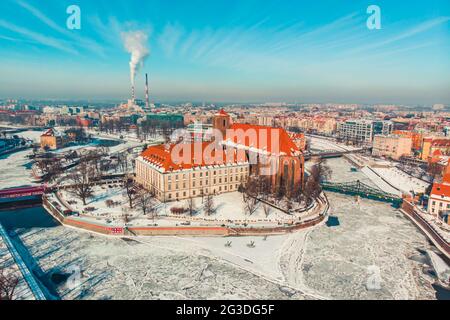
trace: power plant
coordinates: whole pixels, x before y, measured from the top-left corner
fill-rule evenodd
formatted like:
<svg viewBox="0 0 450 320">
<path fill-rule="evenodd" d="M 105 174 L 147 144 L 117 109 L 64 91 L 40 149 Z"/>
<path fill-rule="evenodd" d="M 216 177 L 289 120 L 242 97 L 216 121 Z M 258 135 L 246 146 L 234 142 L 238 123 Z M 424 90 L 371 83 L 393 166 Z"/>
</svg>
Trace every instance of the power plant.
<svg viewBox="0 0 450 320">
<path fill-rule="evenodd" d="M 135 88 L 134 84 L 132 84 L 131 89 L 131 99 L 129 99 L 127 104 L 125 106 L 128 110 L 133 111 L 138 111 L 142 112 L 146 111 L 150 111 L 155 106 L 152 104 L 150 104 L 149 97 L 149 88 L 148 79 L 148 75 L 146 72 L 145 77 L 145 102 L 140 99 L 137 99 L 136 96 Z"/>
<path fill-rule="evenodd" d="M 131 98 L 131 100 L 134 104 L 135 100 L 135 91 L 134 84 L 133 83 L 131 90 L 132 88 Z"/>
<path fill-rule="evenodd" d="M 146 99 L 145 101 L 146 105 L 145 103 L 145 107 L 148 111 L 149 107 L 149 100 L 148 83 L 148 75 L 146 72 L 145 77 L 146 77 L 145 90 L 145 99 Z"/>
</svg>

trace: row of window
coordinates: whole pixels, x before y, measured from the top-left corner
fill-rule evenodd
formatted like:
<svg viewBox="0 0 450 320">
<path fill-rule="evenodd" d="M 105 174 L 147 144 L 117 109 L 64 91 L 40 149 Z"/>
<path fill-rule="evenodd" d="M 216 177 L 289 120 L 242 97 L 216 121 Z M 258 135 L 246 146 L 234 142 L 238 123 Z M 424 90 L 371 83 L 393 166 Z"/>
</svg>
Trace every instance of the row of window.
<svg viewBox="0 0 450 320">
<path fill-rule="evenodd" d="M 225 191 L 224 192 L 237 190 L 239 186 L 239 184 L 234 184 L 236 185 L 224 186 L 220 186 L 216 189 L 215 187 L 211 193 L 216 194 L 217 192 L 221 193 L 219 192 Z M 185 198 L 189 196 L 187 191 L 182 192 L 168 193 L 167 195 L 168 199 L 173 199 L 177 200 L 181 197 Z M 197 195 L 196 190 L 192 190 L 192 196 L 196 196 L 201 195 L 202 190 Z M 209 194 L 209 190 L 204 188 L 203 193 L 205 195 Z"/>
<path fill-rule="evenodd" d="M 216 178 L 213 179 L 212 184 L 214 185 L 217 183 L 221 184 L 222 183 L 228 183 L 228 179 L 226 176 L 224 179 L 220 178 L 216 179 Z M 236 176 L 233 180 L 233 176 L 229 177 L 229 182 L 238 182 L 238 181 L 242 182 L 244 178 L 243 174 L 242 176 Z M 172 185 L 170 182 L 168 185 L 168 191 L 172 191 Z M 182 189 L 186 189 L 186 182 L 182 182 Z M 192 181 L 192 187 L 195 188 L 196 186 L 196 181 Z M 175 184 L 175 186 L 174 190 L 180 189 L 179 188 L 179 184 Z M 203 180 L 199 180 L 199 186 L 203 186 Z M 209 180 L 205 179 L 207 180 L 204 180 L 206 187 L 209 183 Z"/>
<path fill-rule="evenodd" d="M 218 173 L 218 175 L 227 174 L 231 174 L 241 172 L 247 172 L 247 167 L 242 167 L 238 168 L 234 168 L 228 169 L 228 173 L 226 169 L 222 170 L 216 170 L 212 171 L 212 173 L 215 177 Z M 182 179 L 187 179 L 187 175 L 186 173 L 184 174 L 178 174 L 174 175 L 175 179 L 175 180 L 179 180 L 179 179 L 181 175 Z M 209 171 L 205 171 L 207 172 L 199 172 L 198 175 L 200 177 L 206 176 L 207 178 L 209 175 Z M 172 175 L 168 175 L 168 181 L 172 181 Z M 196 178 L 196 173 L 192 173 L 192 178 Z"/>
<path fill-rule="evenodd" d="M 436 201 L 432 201 L 432 208 L 434 208 L 436 204 Z M 443 207 L 443 203 L 441 202 L 439 202 L 439 208 L 442 208 Z M 450 203 L 445 206 L 447 207 L 445 208 L 450 209 Z"/>
</svg>

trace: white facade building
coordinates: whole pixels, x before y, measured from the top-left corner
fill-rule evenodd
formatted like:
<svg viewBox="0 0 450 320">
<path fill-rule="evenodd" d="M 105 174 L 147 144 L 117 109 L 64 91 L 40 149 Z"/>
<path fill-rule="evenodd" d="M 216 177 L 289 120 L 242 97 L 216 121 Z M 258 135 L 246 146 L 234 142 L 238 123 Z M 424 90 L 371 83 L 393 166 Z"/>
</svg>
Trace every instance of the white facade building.
<svg viewBox="0 0 450 320">
<path fill-rule="evenodd" d="M 382 121 L 366 120 L 348 120 L 347 121 L 338 123 L 337 126 L 338 137 L 344 140 L 354 142 L 352 143 L 371 145 L 374 137 L 377 134 L 384 135 L 388 135 L 392 133 L 393 129 L 393 123 L 389 121 Z"/>
</svg>

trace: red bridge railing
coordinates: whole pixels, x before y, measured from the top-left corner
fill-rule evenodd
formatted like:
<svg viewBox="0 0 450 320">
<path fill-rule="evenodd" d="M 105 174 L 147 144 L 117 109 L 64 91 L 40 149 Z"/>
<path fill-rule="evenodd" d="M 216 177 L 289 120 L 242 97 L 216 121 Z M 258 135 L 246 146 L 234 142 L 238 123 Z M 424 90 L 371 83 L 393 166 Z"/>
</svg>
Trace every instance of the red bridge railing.
<svg viewBox="0 0 450 320">
<path fill-rule="evenodd" d="M 24 187 L 14 188 L 4 189 L 0 190 L 0 198 L 14 198 L 28 196 L 40 195 L 44 194 L 45 190 L 46 190 L 46 186 L 35 186 L 33 187 Z"/>
</svg>

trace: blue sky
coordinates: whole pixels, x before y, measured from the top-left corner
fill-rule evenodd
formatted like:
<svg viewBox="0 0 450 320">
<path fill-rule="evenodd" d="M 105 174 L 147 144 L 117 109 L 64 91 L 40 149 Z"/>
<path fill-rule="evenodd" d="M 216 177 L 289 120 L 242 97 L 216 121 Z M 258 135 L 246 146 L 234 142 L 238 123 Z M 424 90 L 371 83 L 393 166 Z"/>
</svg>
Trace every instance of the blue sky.
<svg viewBox="0 0 450 320">
<path fill-rule="evenodd" d="M 123 47 L 121 33 L 139 30 L 147 33 L 150 54 L 137 78 L 137 94 L 142 97 L 145 71 L 149 73 L 152 100 L 160 101 L 180 100 L 265 102 L 270 101 L 305 102 L 394 103 L 415 104 L 450 103 L 450 0 L 405 1 L 353 0 L 284 1 L 242 0 L 187 1 L 101 0 L 1 0 L 0 5 L 0 97 L 90 99 L 127 99 L 130 90 L 129 65 L 130 56 Z M 366 27 L 367 7 L 376 3 L 381 9 L 382 30 L 370 30 Z M 66 29 L 66 8 L 74 3 L 81 8 L 81 30 Z"/>
</svg>

